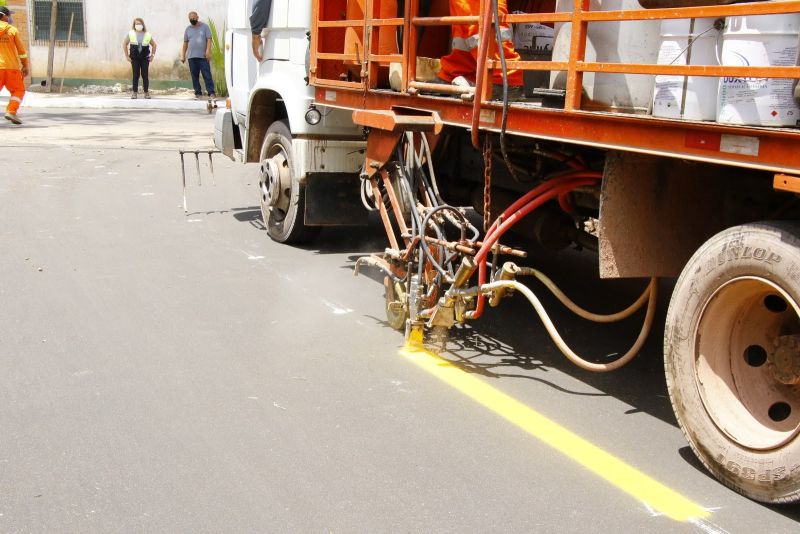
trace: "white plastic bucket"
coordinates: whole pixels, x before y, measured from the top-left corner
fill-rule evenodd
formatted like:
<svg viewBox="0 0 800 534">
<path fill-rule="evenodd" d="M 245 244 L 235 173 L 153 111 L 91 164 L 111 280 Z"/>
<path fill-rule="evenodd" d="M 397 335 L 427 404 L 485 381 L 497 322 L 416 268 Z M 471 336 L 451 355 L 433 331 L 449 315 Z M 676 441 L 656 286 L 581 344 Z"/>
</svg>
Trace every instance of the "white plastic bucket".
<svg viewBox="0 0 800 534">
<path fill-rule="evenodd" d="M 659 117 L 714 121 L 717 115 L 717 98 L 718 78 L 690 76 L 658 75 L 655 79 L 655 87 L 653 99 L 653 115 Z M 661 39 L 657 64 L 662 65 L 718 65 L 717 54 L 719 31 L 713 27 L 717 19 L 711 18 L 702 19 L 666 19 L 661 22 Z"/>
<path fill-rule="evenodd" d="M 724 32 L 721 58 L 723 65 L 740 66 L 796 66 L 798 61 L 798 36 L 800 32 L 800 13 L 738 17 L 728 17 Z M 793 98 L 793 79 L 782 79 L 726 77 L 719 80 L 717 121 L 721 123 L 762 126 L 800 126 L 800 109 Z"/>
<path fill-rule="evenodd" d="M 589 24 L 585 59 L 589 62 L 629 63 L 656 63 L 659 40 L 659 20 L 647 21 L 596 22 Z M 583 77 L 583 91 L 595 106 L 632 112 L 648 113 L 652 102 L 654 75 L 640 75 L 596 73 L 585 73 Z M 571 23 L 557 23 L 553 54 L 553 61 L 568 61 L 571 37 Z M 637 0 L 590 0 L 590 11 L 608 11 L 642 9 Z M 566 85 L 566 72 L 553 71 L 551 75 L 550 86 L 555 89 L 564 89 Z M 556 0 L 556 12 L 572 12 L 573 0 Z"/>
</svg>

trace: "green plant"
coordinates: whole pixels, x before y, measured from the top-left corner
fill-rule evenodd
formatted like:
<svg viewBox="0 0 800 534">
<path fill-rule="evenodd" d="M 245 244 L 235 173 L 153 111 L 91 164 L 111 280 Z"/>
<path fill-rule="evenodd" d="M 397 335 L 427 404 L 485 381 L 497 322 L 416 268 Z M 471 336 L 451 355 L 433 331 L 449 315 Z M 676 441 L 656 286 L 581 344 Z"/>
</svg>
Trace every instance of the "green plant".
<svg viewBox="0 0 800 534">
<path fill-rule="evenodd" d="M 217 96 L 228 96 L 227 81 L 226 83 L 224 60 L 225 60 L 224 47 L 224 41 L 226 30 L 226 25 L 223 26 L 221 34 L 219 32 L 216 24 L 213 19 L 209 19 L 208 23 L 212 36 L 211 59 L 211 68 Z"/>
</svg>

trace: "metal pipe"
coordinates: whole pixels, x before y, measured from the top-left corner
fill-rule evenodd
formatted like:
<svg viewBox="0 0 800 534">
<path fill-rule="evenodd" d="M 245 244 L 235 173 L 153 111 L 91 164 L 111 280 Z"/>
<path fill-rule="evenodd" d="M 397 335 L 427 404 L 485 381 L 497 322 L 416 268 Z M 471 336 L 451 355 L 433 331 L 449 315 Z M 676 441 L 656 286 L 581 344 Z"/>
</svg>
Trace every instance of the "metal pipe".
<svg viewBox="0 0 800 534">
<path fill-rule="evenodd" d="M 442 246 L 451 251 L 455 251 L 463 253 L 472 256 L 474 256 L 477 252 L 474 248 L 459 244 L 459 243 L 452 242 L 427 236 L 425 236 L 425 241 L 429 243 L 438 245 Z"/>
<path fill-rule="evenodd" d="M 500 253 L 498 254 L 513 256 L 521 258 L 527 258 L 528 254 L 526 251 L 516 249 L 503 245 L 495 244 L 493 247 L 493 252 Z M 483 246 L 484 242 L 482 241 L 477 241 L 472 243 L 479 248 Z"/>
<path fill-rule="evenodd" d="M 476 72 L 476 88 L 475 97 L 473 103 L 471 130 L 471 137 L 472 143 L 476 150 L 480 150 L 479 132 L 480 112 L 483 99 L 486 69 L 486 61 L 488 56 L 489 46 L 489 31 L 492 22 L 491 3 L 489 0 L 484 0 L 481 2 L 482 8 L 479 19 L 479 47 L 476 62 L 477 67 Z"/>
<path fill-rule="evenodd" d="M 457 95 L 474 95 L 475 91 L 475 87 L 464 87 L 435 83 L 412 81 L 408 84 L 411 89 Z"/>
<path fill-rule="evenodd" d="M 199 152 L 195 151 L 194 153 L 196 161 L 196 166 L 198 178 L 198 186 L 202 186 L 201 173 L 200 169 L 199 156 Z"/>
<path fill-rule="evenodd" d="M 186 178 L 184 157 L 184 153 L 182 150 L 180 153 L 182 176 L 183 199 L 183 203 L 184 213 L 188 213 L 187 203 L 186 186 Z"/>
<path fill-rule="evenodd" d="M 216 185 L 215 178 L 212 155 L 213 151 L 208 151 L 209 163 L 210 170 L 212 178 L 212 183 L 215 187 Z"/>
</svg>

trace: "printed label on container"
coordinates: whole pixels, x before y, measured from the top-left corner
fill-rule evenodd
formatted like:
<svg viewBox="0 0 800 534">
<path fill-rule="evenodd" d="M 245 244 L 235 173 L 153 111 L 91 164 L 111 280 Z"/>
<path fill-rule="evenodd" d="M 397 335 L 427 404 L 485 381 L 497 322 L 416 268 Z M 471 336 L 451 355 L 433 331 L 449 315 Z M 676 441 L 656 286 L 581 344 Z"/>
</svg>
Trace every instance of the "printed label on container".
<svg viewBox="0 0 800 534">
<path fill-rule="evenodd" d="M 794 126 L 800 124 L 800 109 L 793 97 L 793 86 L 794 80 L 747 77 L 725 77 L 720 79 L 718 121 L 724 123 L 773 126 Z M 722 61 L 724 65 L 755 66 L 796 66 L 798 57 L 797 35 L 787 36 L 768 35 L 761 39 L 741 40 L 734 40 L 727 36 L 723 46 Z"/>
<path fill-rule="evenodd" d="M 537 23 L 519 23 L 514 25 L 514 47 L 518 50 L 529 49 L 552 50 L 553 46 L 554 30 L 552 27 Z"/>
</svg>

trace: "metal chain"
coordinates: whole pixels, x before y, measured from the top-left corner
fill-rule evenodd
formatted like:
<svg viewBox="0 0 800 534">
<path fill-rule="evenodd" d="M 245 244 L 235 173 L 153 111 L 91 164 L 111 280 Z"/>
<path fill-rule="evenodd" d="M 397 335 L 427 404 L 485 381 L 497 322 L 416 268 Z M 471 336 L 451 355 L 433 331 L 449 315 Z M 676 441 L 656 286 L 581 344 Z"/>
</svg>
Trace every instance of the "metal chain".
<svg viewBox="0 0 800 534">
<path fill-rule="evenodd" d="M 483 196 L 484 198 L 483 213 L 484 233 L 488 232 L 490 226 L 492 221 L 491 206 L 491 190 L 492 168 L 492 144 L 488 132 L 485 136 L 483 155 L 484 161 L 484 189 Z"/>
</svg>

